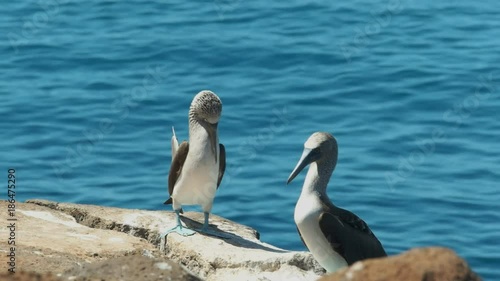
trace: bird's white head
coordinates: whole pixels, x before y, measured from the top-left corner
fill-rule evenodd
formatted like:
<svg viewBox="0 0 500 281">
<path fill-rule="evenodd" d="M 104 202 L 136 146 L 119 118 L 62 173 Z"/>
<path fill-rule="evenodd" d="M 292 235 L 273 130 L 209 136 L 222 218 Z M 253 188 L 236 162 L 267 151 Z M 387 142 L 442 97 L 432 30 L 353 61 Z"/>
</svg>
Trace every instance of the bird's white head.
<svg viewBox="0 0 500 281">
<path fill-rule="evenodd" d="M 336 140 L 330 133 L 324 132 L 315 132 L 310 136 L 306 142 L 305 141 L 304 147 L 311 150 L 318 149 L 325 152 L 326 153 L 331 153 L 332 151 L 337 149 L 337 144 Z"/>
<path fill-rule="evenodd" d="M 338 154 L 338 148 L 336 139 L 329 133 L 323 132 L 317 132 L 312 134 L 304 144 L 304 150 L 302 156 L 299 161 L 295 168 L 289 177 L 287 184 L 289 183 L 306 167 L 310 164 L 314 162 L 332 162 L 330 163 L 324 163 L 329 165 L 332 170 L 334 169 L 337 162 Z"/>
<path fill-rule="evenodd" d="M 219 97 L 213 92 L 208 90 L 205 90 L 198 93 L 193 99 L 190 109 L 190 116 L 194 118 L 198 121 L 202 121 L 206 122 L 210 124 L 217 124 L 221 116 L 222 110 L 222 103 Z"/>
</svg>

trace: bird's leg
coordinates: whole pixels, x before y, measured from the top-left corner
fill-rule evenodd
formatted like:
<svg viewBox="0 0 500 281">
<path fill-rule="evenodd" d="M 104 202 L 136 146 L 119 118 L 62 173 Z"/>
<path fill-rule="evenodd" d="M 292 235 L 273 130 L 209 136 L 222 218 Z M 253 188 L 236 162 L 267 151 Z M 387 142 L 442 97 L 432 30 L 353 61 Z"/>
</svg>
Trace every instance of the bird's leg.
<svg viewBox="0 0 500 281">
<path fill-rule="evenodd" d="M 204 224 L 201 230 L 202 231 L 208 231 L 209 223 L 209 214 L 208 212 L 204 212 Z"/>
<path fill-rule="evenodd" d="M 202 228 L 197 230 L 198 232 L 211 236 L 213 236 L 221 238 L 229 239 L 230 237 L 227 236 L 222 233 L 219 233 L 213 230 L 210 230 L 209 227 L 209 212 L 204 212 L 204 223 Z"/>
<path fill-rule="evenodd" d="M 164 237 L 172 232 L 175 232 L 183 236 L 190 236 L 196 233 L 192 230 L 186 227 L 183 227 L 180 218 L 180 209 L 176 210 L 175 210 L 177 221 L 177 226 L 171 229 L 170 229 L 163 233 L 161 234 L 163 238 Z"/>
</svg>

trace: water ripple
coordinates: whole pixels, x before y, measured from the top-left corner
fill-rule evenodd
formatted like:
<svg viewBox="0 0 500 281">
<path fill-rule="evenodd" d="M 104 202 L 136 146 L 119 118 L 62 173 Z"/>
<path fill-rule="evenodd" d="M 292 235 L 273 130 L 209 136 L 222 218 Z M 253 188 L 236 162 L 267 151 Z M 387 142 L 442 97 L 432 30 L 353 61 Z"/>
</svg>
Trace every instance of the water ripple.
<svg viewBox="0 0 500 281">
<path fill-rule="evenodd" d="M 500 229 L 497 184 L 499 180 L 500 126 L 497 119 L 500 55 L 497 51 L 500 5 L 492 0 L 480 4 L 469 1 L 441 2 L 437 1 L 401 2 L 400 12 L 392 13 L 386 25 L 379 20 L 388 13 L 388 2 L 358 0 L 343 3 L 291 1 L 284 3 L 235 2 L 231 4 L 174 1 L 170 3 L 134 1 L 65 2 L 50 11 L 49 21 L 30 34 L 22 27 L 44 9 L 40 6 L 16 1 L 5 3 L 8 14 L 0 20 L 0 26 L 7 36 L 0 40 L 0 65 L 4 71 L 0 87 L 3 104 L 0 108 L 3 144 L 0 148 L 3 164 L 17 169 L 23 176 L 23 188 L 18 199 L 38 198 L 132 208 L 164 209 L 163 200 L 167 198 L 166 182 L 170 159 L 170 127 L 174 125 L 181 139 L 187 139 L 187 112 L 192 96 L 201 89 L 212 89 L 222 97 L 224 108 L 219 137 L 227 147 L 228 169 L 214 204 L 213 212 L 258 229 L 264 241 L 289 249 L 304 249 L 295 229 L 293 213 L 305 172 L 288 187 L 284 183 L 299 157 L 305 140 L 313 131 L 331 131 L 339 142 L 339 161 L 328 191 L 335 204 L 353 211 L 367 221 L 391 255 L 416 246 L 441 245 L 453 248 L 486 280 L 497 280 L 500 276 L 497 266 L 498 252 L 494 250 Z M 163 66 L 157 82 L 143 97 L 132 96 L 133 89 L 141 87 L 154 66 Z M 434 139 L 435 132 L 443 133 L 443 138 Z M 12 38 L 22 39 L 14 47 Z M 102 121 L 111 126 L 103 130 Z"/>
</svg>

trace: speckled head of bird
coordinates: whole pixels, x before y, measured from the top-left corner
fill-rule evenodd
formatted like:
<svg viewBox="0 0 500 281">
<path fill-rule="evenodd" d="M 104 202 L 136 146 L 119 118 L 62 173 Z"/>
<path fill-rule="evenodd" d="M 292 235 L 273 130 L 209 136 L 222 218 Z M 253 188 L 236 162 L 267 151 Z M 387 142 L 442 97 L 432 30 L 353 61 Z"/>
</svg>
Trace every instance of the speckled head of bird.
<svg viewBox="0 0 500 281">
<path fill-rule="evenodd" d="M 204 121 L 210 124 L 217 124 L 221 116 L 222 110 L 222 103 L 220 99 L 216 94 L 211 91 L 207 90 L 203 90 L 196 95 L 193 100 L 191 104 L 190 111 L 190 115 L 200 121 Z"/>
<path fill-rule="evenodd" d="M 337 161 L 338 153 L 337 141 L 330 133 L 322 132 L 317 132 L 312 134 L 304 144 L 304 150 L 302 155 L 298 163 L 295 168 L 292 172 L 289 178 L 287 183 L 289 183 L 306 167 L 312 163 L 321 161 L 328 160 L 329 164 L 335 167 Z"/>
</svg>

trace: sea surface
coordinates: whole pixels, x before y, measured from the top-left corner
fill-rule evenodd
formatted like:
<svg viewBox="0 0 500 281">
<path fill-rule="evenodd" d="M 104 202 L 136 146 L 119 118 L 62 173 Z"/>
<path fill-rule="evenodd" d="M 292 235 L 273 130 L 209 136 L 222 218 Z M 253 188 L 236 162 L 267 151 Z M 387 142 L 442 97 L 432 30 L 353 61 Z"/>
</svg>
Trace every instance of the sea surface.
<svg viewBox="0 0 500 281">
<path fill-rule="evenodd" d="M 175 127 L 180 140 L 188 138 L 187 111 L 193 96 L 202 89 L 214 90 L 223 101 L 223 115 L 219 125 L 221 142 L 226 145 L 228 167 L 214 204 L 213 213 L 257 229 L 263 241 L 291 250 L 304 250 L 293 221 L 294 206 L 300 194 L 305 172 L 289 185 L 284 184 L 300 156 L 306 139 L 315 131 L 330 131 L 339 141 L 339 161 L 327 191 L 334 204 L 354 212 L 368 223 L 390 255 L 421 246 L 443 246 L 453 248 L 486 280 L 500 280 L 500 2 L 496 0 L 474 1 L 411 1 L 401 0 L 309 1 L 245 1 L 237 0 L 195 1 L 99 1 L 40 0 L 3 2 L 0 20 L 0 140 L 0 167 L 6 181 L 8 167 L 17 169 L 17 200 L 41 198 L 50 200 L 152 210 L 171 210 L 162 204 L 167 198 L 167 175 L 169 170 L 171 126 Z"/>
</svg>

